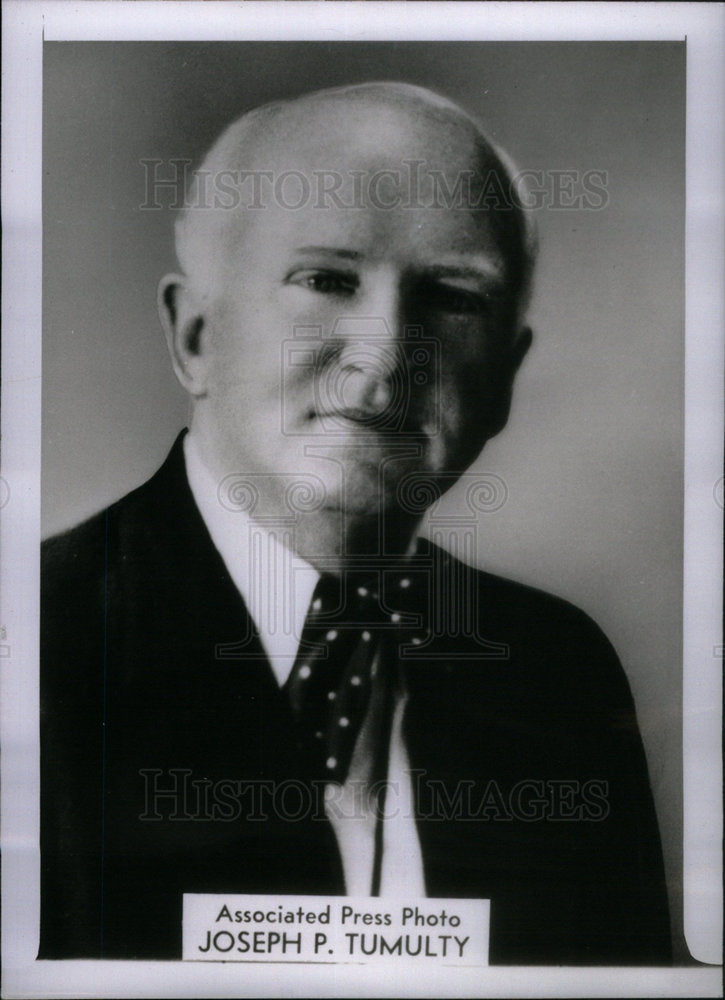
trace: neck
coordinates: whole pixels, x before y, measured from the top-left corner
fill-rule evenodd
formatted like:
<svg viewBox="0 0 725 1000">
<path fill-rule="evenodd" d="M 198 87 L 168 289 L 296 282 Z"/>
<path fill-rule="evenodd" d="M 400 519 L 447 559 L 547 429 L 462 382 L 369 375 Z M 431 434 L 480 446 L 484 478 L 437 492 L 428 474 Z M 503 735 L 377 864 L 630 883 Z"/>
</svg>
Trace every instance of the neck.
<svg viewBox="0 0 725 1000">
<path fill-rule="evenodd" d="M 205 422 L 195 412 L 190 435 L 191 441 L 216 486 L 226 497 L 225 507 L 238 502 L 251 518 L 263 527 L 277 523 L 291 526 L 292 551 L 321 572 L 340 575 L 347 571 L 390 562 L 399 562 L 409 552 L 420 517 L 393 506 L 365 511 L 326 507 L 310 511 L 290 508 L 290 477 L 271 474 L 250 477 L 249 482 L 239 469 L 229 473 L 229 464 L 219 452 L 214 435 L 209 433 Z"/>
<path fill-rule="evenodd" d="M 293 535 L 295 553 L 315 567 L 318 571 L 340 575 L 351 570 L 357 570 L 390 562 L 399 562 L 409 554 L 418 520 L 396 511 L 386 511 L 378 515 L 363 517 L 358 516 L 350 517 L 339 511 L 321 511 L 298 517 Z"/>
</svg>

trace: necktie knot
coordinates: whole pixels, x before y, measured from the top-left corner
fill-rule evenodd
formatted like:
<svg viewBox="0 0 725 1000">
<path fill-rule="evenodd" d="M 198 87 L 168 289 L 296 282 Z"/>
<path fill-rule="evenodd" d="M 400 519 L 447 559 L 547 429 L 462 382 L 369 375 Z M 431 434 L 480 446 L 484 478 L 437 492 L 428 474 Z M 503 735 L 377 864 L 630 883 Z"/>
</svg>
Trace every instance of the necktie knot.
<svg viewBox="0 0 725 1000">
<path fill-rule="evenodd" d="M 413 587 L 410 575 L 379 573 L 348 573 L 340 577 L 323 574 L 314 591 L 300 642 L 299 652 L 286 686 L 297 727 L 300 749 L 310 749 L 317 761 L 316 768 L 328 781 L 344 782 L 359 732 L 365 718 L 374 684 L 382 682 L 378 675 L 382 638 L 398 627 L 405 616 L 403 599 Z"/>
</svg>

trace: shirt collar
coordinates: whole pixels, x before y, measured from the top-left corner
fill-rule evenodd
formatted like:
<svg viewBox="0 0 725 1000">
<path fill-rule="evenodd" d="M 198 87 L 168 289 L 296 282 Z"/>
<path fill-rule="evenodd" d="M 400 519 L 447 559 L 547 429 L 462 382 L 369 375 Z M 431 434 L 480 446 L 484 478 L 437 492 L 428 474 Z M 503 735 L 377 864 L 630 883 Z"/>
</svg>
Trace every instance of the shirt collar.
<svg viewBox="0 0 725 1000">
<path fill-rule="evenodd" d="M 190 432 L 184 438 L 184 452 L 187 476 L 193 497 L 214 544 L 219 553 L 253 620 L 280 687 L 284 684 L 295 661 L 303 626 L 319 573 L 307 562 L 294 554 L 291 548 L 292 526 L 284 525 L 262 526 L 241 509 L 224 504 L 219 492 L 219 484 L 204 462 L 194 437 Z"/>
</svg>

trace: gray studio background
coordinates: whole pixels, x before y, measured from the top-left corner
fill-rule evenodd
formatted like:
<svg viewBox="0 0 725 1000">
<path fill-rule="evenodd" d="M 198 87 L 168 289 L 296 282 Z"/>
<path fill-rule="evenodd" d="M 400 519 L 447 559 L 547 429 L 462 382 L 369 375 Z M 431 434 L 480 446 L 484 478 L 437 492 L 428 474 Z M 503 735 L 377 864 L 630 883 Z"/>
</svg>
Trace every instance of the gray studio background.
<svg viewBox="0 0 725 1000">
<path fill-rule="evenodd" d="M 498 476 L 506 485 L 507 501 L 477 518 L 478 560 L 482 567 L 567 597 L 592 615 L 606 631 L 624 662 L 637 703 L 662 832 L 676 931 L 681 929 L 682 811 L 681 725 L 683 418 L 684 46 L 674 43 L 60 43 L 45 44 L 43 165 L 44 271 L 42 506 L 44 535 L 69 527 L 152 475 L 188 416 L 186 401 L 171 372 L 155 308 L 157 281 L 174 266 L 171 210 L 145 211 L 145 159 L 199 158 L 228 121 L 260 102 L 324 86 L 368 79 L 403 79 L 444 92 L 477 114 L 521 167 L 534 170 L 607 171 L 607 205 L 599 210 L 541 208 L 537 213 L 542 248 L 530 317 L 536 340 L 518 378 L 509 426 L 489 445 L 475 468 Z M 461 489 L 452 492 L 436 516 L 466 512 Z"/>
</svg>

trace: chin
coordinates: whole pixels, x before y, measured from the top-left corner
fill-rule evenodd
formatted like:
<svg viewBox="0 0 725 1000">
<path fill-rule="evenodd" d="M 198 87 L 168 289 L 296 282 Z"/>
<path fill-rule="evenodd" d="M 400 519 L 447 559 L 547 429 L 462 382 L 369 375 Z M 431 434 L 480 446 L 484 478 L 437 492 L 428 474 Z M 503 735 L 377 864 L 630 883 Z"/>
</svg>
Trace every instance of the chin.
<svg viewBox="0 0 725 1000">
<path fill-rule="evenodd" d="M 376 490 L 366 494 L 356 490 L 347 498 L 334 493 L 329 493 L 322 510 L 331 513 L 343 514 L 349 517 L 363 519 L 377 517 L 389 508 L 390 504 L 385 497 L 381 497 Z"/>
</svg>

